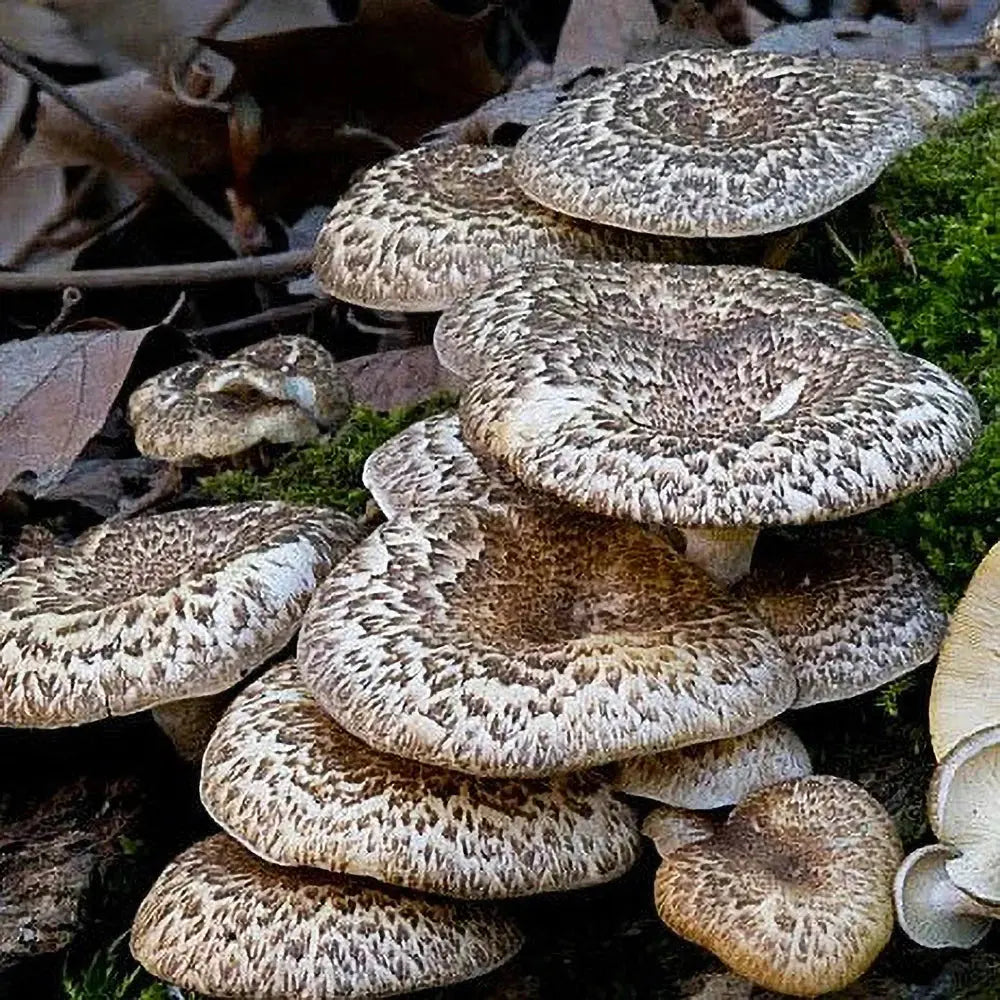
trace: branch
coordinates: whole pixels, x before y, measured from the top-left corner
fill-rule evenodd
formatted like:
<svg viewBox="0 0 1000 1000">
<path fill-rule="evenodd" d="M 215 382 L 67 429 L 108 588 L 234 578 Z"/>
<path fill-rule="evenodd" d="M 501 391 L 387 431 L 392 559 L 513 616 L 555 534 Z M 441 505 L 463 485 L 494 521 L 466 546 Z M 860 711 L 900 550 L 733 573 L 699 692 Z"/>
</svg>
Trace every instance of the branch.
<svg viewBox="0 0 1000 1000">
<path fill-rule="evenodd" d="M 168 192 L 189 210 L 192 215 L 215 232 L 238 254 L 240 249 L 231 225 L 191 191 L 165 166 L 117 125 L 102 118 L 84 105 L 67 89 L 29 62 L 23 55 L 0 38 L 0 61 L 27 78 L 40 89 L 80 117 L 104 138 L 145 170 Z"/>
</svg>

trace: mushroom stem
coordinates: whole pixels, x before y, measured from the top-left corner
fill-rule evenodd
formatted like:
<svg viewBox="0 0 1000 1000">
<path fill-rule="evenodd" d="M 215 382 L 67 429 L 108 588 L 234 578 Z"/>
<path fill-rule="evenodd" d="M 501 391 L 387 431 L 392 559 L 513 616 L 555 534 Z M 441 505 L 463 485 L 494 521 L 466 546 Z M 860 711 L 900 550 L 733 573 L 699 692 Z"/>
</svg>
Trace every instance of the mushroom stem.
<svg viewBox="0 0 1000 1000">
<path fill-rule="evenodd" d="M 228 690 L 219 694 L 174 701 L 156 706 L 151 711 L 153 720 L 169 739 L 179 756 L 187 763 L 199 763 L 210 738 L 232 696 L 232 692 Z"/>
<path fill-rule="evenodd" d="M 686 540 L 685 555 L 688 560 L 702 568 L 717 581 L 729 587 L 749 572 L 755 543 L 760 530 L 756 528 L 715 527 L 682 527 L 681 530 Z"/>
</svg>

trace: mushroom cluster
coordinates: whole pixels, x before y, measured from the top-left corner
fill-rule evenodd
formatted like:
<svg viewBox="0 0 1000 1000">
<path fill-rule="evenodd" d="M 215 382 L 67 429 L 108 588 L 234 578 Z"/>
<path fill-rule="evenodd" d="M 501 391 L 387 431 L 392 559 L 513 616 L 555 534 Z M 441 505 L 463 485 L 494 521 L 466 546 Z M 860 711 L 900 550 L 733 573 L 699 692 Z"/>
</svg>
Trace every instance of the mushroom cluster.
<svg viewBox="0 0 1000 1000">
<path fill-rule="evenodd" d="M 930 700 L 930 732 L 938 765 L 931 780 L 927 804 L 930 828 L 938 842 L 919 849 L 906 858 L 897 875 L 895 891 L 900 924 L 911 939 L 927 948 L 972 947 L 987 934 L 994 920 L 1000 918 L 1000 625 L 1000 543 L 985 556 L 952 616 L 935 672 Z"/>
</svg>

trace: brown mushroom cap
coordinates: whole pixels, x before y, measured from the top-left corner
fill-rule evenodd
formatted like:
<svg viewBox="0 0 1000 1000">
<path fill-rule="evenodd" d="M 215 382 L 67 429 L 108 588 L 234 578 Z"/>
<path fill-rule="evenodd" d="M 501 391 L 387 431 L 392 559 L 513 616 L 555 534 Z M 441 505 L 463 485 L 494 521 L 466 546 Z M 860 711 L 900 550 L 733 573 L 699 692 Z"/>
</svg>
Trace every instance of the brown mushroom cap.
<svg viewBox="0 0 1000 1000">
<path fill-rule="evenodd" d="M 462 436 L 473 450 L 494 456 L 527 484 L 594 511 L 639 521 L 691 527 L 755 527 L 831 519 L 861 512 L 928 486 L 952 473 L 971 450 L 980 425 L 975 403 L 963 387 L 935 365 L 898 351 L 876 322 L 835 294 L 824 319 L 812 316 L 786 294 L 796 286 L 757 269 L 612 264 L 540 267 L 490 287 L 443 318 L 435 337 L 445 367 L 476 372 L 459 405 Z M 488 372 L 467 360 L 481 349 Z"/>
<path fill-rule="evenodd" d="M 644 232 L 675 236 L 743 236 L 778 231 L 822 216 L 870 185 L 897 154 L 922 140 L 928 119 L 948 106 L 940 94 L 868 66 L 756 52 L 703 49 L 673 51 L 660 59 L 624 68 L 575 98 L 571 97 L 526 132 L 515 149 L 511 169 L 515 181 L 538 203 L 578 218 Z"/>
<path fill-rule="evenodd" d="M 954 849 L 942 844 L 932 844 L 920 848 L 908 855 L 898 870 L 894 884 L 894 898 L 897 916 L 901 928 L 914 943 L 929 948 L 973 947 L 985 937 L 992 925 L 992 921 L 1000 917 L 1000 907 L 989 907 L 979 902 L 955 886 L 948 877 L 945 863 L 958 854 Z"/>
<path fill-rule="evenodd" d="M 590 515 L 564 506 L 539 504 L 494 511 L 447 505 L 402 515 L 381 526 L 331 575 L 311 605 L 298 643 L 299 666 L 318 701 L 344 728 L 376 749 L 432 764 L 493 776 L 533 776 L 575 770 L 630 756 L 746 732 L 780 713 L 795 696 L 794 684 L 771 636 L 753 615 L 679 555 L 665 539 L 634 524 Z"/>
<path fill-rule="evenodd" d="M 936 666 L 930 698 L 929 713 L 930 734 L 936 758 L 940 761 L 966 737 L 989 726 L 1000 724 L 1000 542 L 993 547 L 982 561 L 952 615 Z"/>
<path fill-rule="evenodd" d="M 660 918 L 676 933 L 711 950 L 735 972 L 769 989 L 806 997 L 845 987 L 863 974 L 889 940 L 894 925 L 892 884 L 903 853 L 893 823 L 883 807 L 861 788 L 835 776 L 813 776 L 774 785 L 754 793 L 736 807 L 714 837 L 679 848 L 664 857 L 656 877 L 655 898 Z"/>
<path fill-rule="evenodd" d="M 306 690 L 292 662 L 271 669 L 239 695 L 218 726 L 203 759 L 201 799 L 212 818 L 257 855 L 273 863 L 324 868 L 445 895 L 472 898 L 498 898 L 580 888 L 605 882 L 624 873 L 638 857 L 639 840 L 636 816 L 595 772 L 579 773 L 547 781 L 520 782 L 474 778 L 374 751 L 336 725 Z"/>
<path fill-rule="evenodd" d="M 522 193 L 509 177 L 510 149 L 464 144 L 444 147 L 417 147 L 374 166 L 336 202 L 318 237 L 313 269 L 326 292 L 346 301 L 374 308 L 404 311 L 435 311 L 445 308 L 456 296 L 510 268 L 547 260 L 680 260 L 680 250 L 671 242 L 575 221 L 543 208 Z"/>
<path fill-rule="evenodd" d="M 713 836 L 716 831 L 716 824 L 710 816 L 694 811 L 663 805 L 655 808 L 644 818 L 641 829 L 642 834 L 652 840 L 659 855 L 663 857 L 684 845 L 697 842 Z"/>
<path fill-rule="evenodd" d="M 488 972 L 510 959 L 522 943 L 515 927 L 489 910 L 470 904 L 438 900 L 347 876 L 306 869 L 279 868 L 264 863 L 225 835 L 215 835 L 186 850 L 165 869 L 141 904 L 132 927 L 131 948 L 136 959 L 153 975 L 199 994 L 243 1000 L 337 1000 L 389 996 L 459 982 Z"/>
<path fill-rule="evenodd" d="M 796 707 L 849 698 L 870 691 L 929 662 L 938 650 L 947 624 L 942 592 L 928 571 L 895 544 L 846 524 L 765 534 L 758 541 L 750 574 L 733 589 L 767 623 L 790 659 L 799 688 Z"/>
<path fill-rule="evenodd" d="M 74 725 L 225 690 L 282 648 L 293 635 L 316 585 L 361 534 L 351 518 L 334 512 L 279 503 L 252 503 L 182 510 L 105 524 L 83 535 L 76 543 L 45 557 L 24 560 L 0 576 L 0 725 L 44 728 Z"/>
<path fill-rule="evenodd" d="M 238 454 L 261 443 L 299 443 L 315 438 L 320 429 L 336 424 L 348 413 L 351 389 L 328 351 L 309 337 L 280 336 L 246 348 L 221 361 L 187 363 L 165 371 L 143 383 L 129 398 L 129 419 L 134 428 L 137 447 L 143 454 L 183 464 Z"/>
<path fill-rule="evenodd" d="M 693 810 L 708 810 L 734 805 L 755 790 L 777 782 L 812 774 L 812 769 L 807 750 L 795 732 L 783 722 L 774 721 L 741 736 L 694 745 L 653 755 L 633 758 L 618 764 L 615 773 L 615 788 L 626 794 L 655 800 L 671 806 Z"/>
</svg>

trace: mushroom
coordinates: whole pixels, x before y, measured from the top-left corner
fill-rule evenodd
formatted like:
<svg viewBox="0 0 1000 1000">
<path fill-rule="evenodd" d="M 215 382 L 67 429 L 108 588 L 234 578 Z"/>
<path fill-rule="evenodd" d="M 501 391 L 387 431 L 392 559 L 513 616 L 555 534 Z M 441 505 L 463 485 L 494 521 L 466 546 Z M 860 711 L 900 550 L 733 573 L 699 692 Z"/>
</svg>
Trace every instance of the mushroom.
<svg viewBox="0 0 1000 1000">
<path fill-rule="evenodd" d="M 898 870 L 894 885 L 894 899 L 899 925 L 911 940 L 925 948 L 971 948 L 980 942 L 990 930 L 992 921 L 1000 917 L 1000 907 L 987 905 L 975 899 L 955 886 L 947 875 L 946 863 L 957 855 L 957 851 L 943 844 L 931 844 L 918 849 L 907 856 Z"/>
<path fill-rule="evenodd" d="M 312 602 L 299 639 L 297 662 L 318 702 L 348 731 L 376 749 L 427 763 L 488 776 L 529 777 L 580 769 L 617 759 L 747 732 L 782 712 L 796 695 L 786 661 L 759 620 L 676 552 L 666 539 L 637 525 L 542 502 L 489 511 L 469 506 L 441 505 L 399 515 L 376 530 L 329 577 Z"/>
<path fill-rule="evenodd" d="M 140 905 L 132 927 L 131 953 L 152 975 L 185 989 L 212 996 L 254 1000 L 325 1000 L 387 996 L 459 982 L 488 972 L 509 960 L 521 946 L 521 936 L 513 925 L 492 911 L 473 904 L 440 900 L 355 878 L 313 870 L 278 868 L 264 863 L 225 835 L 215 835 L 188 848 L 165 869 Z"/>
<path fill-rule="evenodd" d="M 1000 10 L 987 25 L 984 32 L 983 40 L 986 51 L 995 61 L 1000 61 Z"/>
<path fill-rule="evenodd" d="M 734 805 L 755 790 L 780 781 L 812 774 L 812 768 L 805 746 L 790 727 L 779 721 L 773 721 L 744 735 L 690 746 L 653 755 L 632 758 L 617 765 L 614 786 L 623 793 L 650 799 L 683 809 L 708 810 Z"/>
<path fill-rule="evenodd" d="M 965 738 L 982 729 L 1000 723 L 1000 542 L 990 550 L 977 568 L 964 594 L 953 613 L 940 652 L 932 684 L 929 708 L 929 726 L 935 756 L 940 761 Z"/>
<path fill-rule="evenodd" d="M 506 278 L 455 305 L 439 322 L 434 343 L 444 366 L 470 379 L 459 406 L 462 436 L 475 452 L 492 455 L 528 486 L 597 512 L 648 523 L 670 523 L 685 530 L 688 556 L 725 584 L 745 576 L 760 527 L 831 519 L 865 511 L 936 482 L 953 472 L 971 450 L 980 425 L 976 405 L 965 388 L 933 364 L 899 352 L 878 321 L 852 300 L 809 282 L 754 268 L 634 264 L 546 266 Z"/>
<path fill-rule="evenodd" d="M 924 138 L 929 118 L 971 106 L 972 92 L 954 80 L 947 95 L 943 84 L 857 62 L 846 63 L 755 52 L 704 49 L 672 51 L 662 58 L 624 68 L 563 103 L 525 132 L 515 149 L 510 169 L 515 182 L 538 203 L 577 218 L 647 233 L 686 237 L 734 237 L 768 233 L 805 223 L 828 212 L 872 184 L 892 159 Z"/>
<path fill-rule="evenodd" d="M 211 817 L 260 858 L 280 865 L 304 865 L 357 875 L 438 894 L 470 898 L 500 898 L 580 888 L 605 882 L 624 873 L 638 857 L 639 833 L 632 809 L 612 795 L 609 784 L 593 771 L 531 783 L 477 778 L 416 763 L 371 749 L 344 731 L 319 707 L 290 662 L 271 669 L 237 697 L 217 727 L 203 758 L 201 798 Z"/>
<path fill-rule="evenodd" d="M 709 817 L 695 811 L 664 805 L 655 808 L 644 818 L 641 828 L 642 834 L 652 840 L 657 851 L 661 858 L 682 846 L 709 838 L 716 833 L 716 823 Z"/>
<path fill-rule="evenodd" d="M 330 213 L 318 237 L 314 265 L 317 278 L 328 293 L 345 301 L 378 309 L 404 311 L 435 311 L 443 309 L 460 293 L 499 274 L 503 269 L 549 260 L 680 259 L 680 252 L 673 242 L 579 222 L 547 210 L 524 195 L 509 177 L 510 149 L 464 144 L 446 147 L 421 147 L 406 151 L 370 168 L 340 199 Z"/>
<path fill-rule="evenodd" d="M 945 863 L 947 874 L 958 888 L 988 904 L 1000 904 L 1000 725 L 994 725 L 962 739 L 944 758 L 935 770 L 929 787 L 927 803 L 930 827 L 938 839 L 959 852 L 957 856 Z"/>
<path fill-rule="evenodd" d="M 191 362 L 167 370 L 143 383 L 129 398 L 128 412 L 140 453 L 182 465 L 236 455 L 263 443 L 301 443 L 315 438 L 321 430 L 337 424 L 346 416 L 350 405 L 350 388 L 328 351 L 310 338 L 283 335 L 249 347 L 220 362 Z"/>
<path fill-rule="evenodd" d="M 712 837 L 680 847 L 663 857 L 655 882 L 655 901 L 659 915 L 672 931 L 714 952 L 732 970 L 765 988 L 800 996 L 812 996 L 846 987 L 868 969 L 890 938 L 894 924 L 892 884 L 903 853 L 892 820 L 882 806 L 859 786 L 833 776 L 812 776 L 768 786 L 744 799 Z"/>
<path fill-rule="evenodd" d="M 217 693 L 233 685 L 289 642 L 316 586 L 360 535 L 352 519 L 332 511 L 274 503 L 250 503 L 181 510 L 101 525 L 48 556 L 23 560 L 0 576 L 0 725 L 45 728 L 73 725 L 136 712 L 175 701 Z"/>
<path fill-rule="evenodd" d="M 928 571 L 892 542 L 867 533 L 853 525 L 832 525 L 815 528 L 768 532 L 760 537 L 749 575 L 737 583 L 733 591 L 765 621 L 789 657 L 799 687 L 796 708 L 853 697 L 879 687 L 930 661 L 938 651 L 947 623 L 943 593 Z"/>
</svg>

